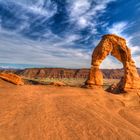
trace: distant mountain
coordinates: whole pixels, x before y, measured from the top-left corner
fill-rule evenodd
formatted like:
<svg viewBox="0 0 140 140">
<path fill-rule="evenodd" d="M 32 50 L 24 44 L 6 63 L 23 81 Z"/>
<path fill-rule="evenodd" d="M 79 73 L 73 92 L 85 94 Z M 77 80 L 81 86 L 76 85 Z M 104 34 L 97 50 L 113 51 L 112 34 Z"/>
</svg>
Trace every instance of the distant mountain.
<svg viewBox="0 0 140 140">
<path fill-rule="evenodd" d="M 34 67 L 38 68 L 45 67 L 44 65 L 40 65 L 30 64 L 21 64 L 7 63 L 0 63 L 0 69 L 19 69 L 32 68 L 36 68 Z"/>
<path fill-rule="evenodd" d="M 74 69 L 58 68 L 29 68 L 27 69 L 22 69 L 24 70 L 18 69 L 1 69 L 0 72 L 13 73 L 14 73 L 21 76 L 28 78 L 87 78 L 89 73 L 89 69 L 84 68 L 82 69 Z M 123 75 L 124 72 L 123 69 L 102 69 L 103 75 L 104 78 L 109 79 L 120 79 Z M 138 71 L 140 75 L 140 68 L 138 68 Z"/>
</svg>

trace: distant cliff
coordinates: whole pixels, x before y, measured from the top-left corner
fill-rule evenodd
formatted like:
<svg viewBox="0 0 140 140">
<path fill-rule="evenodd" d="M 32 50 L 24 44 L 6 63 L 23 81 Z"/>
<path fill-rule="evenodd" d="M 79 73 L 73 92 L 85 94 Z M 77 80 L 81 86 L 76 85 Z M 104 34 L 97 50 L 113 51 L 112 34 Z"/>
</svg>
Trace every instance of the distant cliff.
<svg viewBox="0 0 140 140">
<path fill-rule="evenodd" d="M 89 69 L 74 69 L 58 68 L 30 68 L 22 70 L 9 69 L 5 70 L 7 69 L 1 69 L 0 72 L 13 73 L 14 73 L 21 76 L 28 78 L 86 78 L 88 77 Z M 109 79 L 120 79 L 123 75 L 123 69 L 102 69 L 103 75 L 104 78 Z M 140 73 L 140 69 L 138 69 L 139 75 Z"/>
</svg>

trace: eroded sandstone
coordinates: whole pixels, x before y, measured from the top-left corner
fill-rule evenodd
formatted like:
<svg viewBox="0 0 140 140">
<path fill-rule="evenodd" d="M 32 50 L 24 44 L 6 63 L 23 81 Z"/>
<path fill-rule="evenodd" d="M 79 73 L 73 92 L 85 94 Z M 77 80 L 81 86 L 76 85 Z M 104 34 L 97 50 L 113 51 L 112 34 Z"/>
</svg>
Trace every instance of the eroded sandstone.
<svg viewBox="0 0 140 140">
<path fill-rule="evenodd" d="M 125 39 L 116 35 L 112 34 L 107 34 L 102 37 L 102 39 L 94 50 L 92 56 L 91 67 L 88 79 L 85 84 L 88 87 L 93 87 L 94 85 L 101 86 L 103 83 L 103 77 L 99 67 L 103 60 L 110 54 L 115 57 L 119 61 L 123 64 L 124 74 L 123 78 L 120 81 L 116 86 L 117 89 L 118 87 L 120 92 L 122 90 L 124 91 L 128 89 L 135 89 L 140 88 L 140 78 L 136 68 L 135 63 L 132 58 L 130 50 L 127 46 L 126 41 Z"/>
<path fill-rule="evenodd" d="M 15 74 L 9 73 L 0 73 L 0 78 L 7 81 L 16 85 L 24 85 L 24 83 L 21 77 Z"/>
</svg>

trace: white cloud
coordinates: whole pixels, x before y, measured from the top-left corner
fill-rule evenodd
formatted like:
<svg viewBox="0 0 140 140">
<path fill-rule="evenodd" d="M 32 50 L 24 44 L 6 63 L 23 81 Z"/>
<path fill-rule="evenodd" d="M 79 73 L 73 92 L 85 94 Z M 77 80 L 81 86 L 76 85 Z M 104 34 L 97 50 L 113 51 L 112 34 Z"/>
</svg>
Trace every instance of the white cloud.
<svg viewBox="0 0 140 140">
<path fill-rule="evenodd" d="M 122 33 L 127 29 L 128 23 L 126 22 L 119 22 L 112 25 L 112 26 L 107 28 L 107 32 L 112 34 L 116 34 L 117 35 L 122 36 Z"/>
<path fill-rule="evenodd" d="M 27 6 L 26 4 L 27 9 L 33 12 L 34 13 L 38 14 L 43 15 L 49 18 L 53 16 L 57 11 L 57 5 L 51 2 L 50 0 L 47 0 L 47 4 L 45 1 L 46 0 L 38 0 L 37 2 L 32 4 L 33 5 Z M 48 8 L 44 8 L 44 3 L 46 3 L 47 7 Z M 49 9 L 52 5 L 53 4 L 53 10 L 51 9 L 52 10 Z"/>
<path fill-rule="evenodd" d="M 134 61 L 135 59 L 136 66 L 140 68 L 140 56 L 134 56 Z"/>
<path fill-rule="evenodd" d="M 131 46 L 131 51 L 132 55 L 134 55 L 138 52 L 140 51 L 140 46 Z"/>
<path fill-rule="evenodd" d="M 50 0 L 45 1 L 47 0 L 18 0 L 17 2 L 17 0 L 5 0 L 5 2 L 7 1 L 7 3 L 10 1 L 10 2 L 14 2 L 19 5 L 23 8 L 24 8 L 25 11 L 27 11 L 31 12 L 35 14 L 38 14 L 48 17 L 48 18 L 54 15 L 57 11 L 57 5 Z M 45 5 L 47 8 L 44 8 L 44 3 Z"/>
<path fill-rule="evenodd" d="M 89 67 L 90 65 L 91 53 L 93 52 L 90 50 L 85 50 L 80 46 L 76 46 L 75 41 L 81 39 L 83 36 L 77 35 L 72 29 L 70 32 L 66 33 L 64 37 L 61 37 L 53 33 L 48 29 L 45 34 L 42 34 L 42 37 L 46 38 L 46 41 L 38 42 L 40 41 L 33 41 L 22 37 L 16 33 L 25 28 L 28 30 L 28 27 L 30 24 L 28 17 L 24 17 L 25 21 L 22 24 L 19 29 L 13 32 L 5 30 L 0 28 L 0 62 L 8 63 L 9 62 L 13 63 L 34 64 L 42 64 L 47 66 L 70 67 Z M 101 23 L 98 23 L 98 17 L 103 14 L 106 10 L 108 3 L 109 3 L 115 0 L 98 0 L 91 10 L 90 8 L 92 0 L 70 0 L 68 4 L 69 6 L 69 11 L 70 21 L 78 26 L 72 27 L 78 29 L 82 29 L 86 27 L 90 27 L 91 31 L 90 35 L 85 37 L 83 41 L 88 40 L 91 35 L 97 34 L 97 26 Z M 47 5 L 49 8 L 43 8 L 44 0 L 32 0 L 29 2 L 28 0 L 20 0 L 20 3 L 25 10 L 41 15 L 46 17 L 41 21 L 39 21 L 43 23 L 46 19 L 48 19 L 55 14 L 57 10 L 57 6 L 54 4 L 49 0 L 47 0 Z M 126 22 L 119 22 L 112 25 L 111 27 L 107 28 L 108 33 L 114 33 L 126 38 L 128 46 L 131 48 L 135 61 L 137 61 L 137 64 L 140 68 L 140 57 L 134 55 L 140 50 L 138 45 L 133 45 L 132 41 L 134 38 L 134 36 L 131 36 L 123 32 L 131 25 Z M 103 68 L 116 68 L 121 67 L 121 64 L 115 62 L 111 57 L 107 57 L 101 66 Z M 91 45 L 96 46 L 99 40 L 95 40 Z M 53 5 L 53 10 L 48 10 Z M 104 29 L 107 25 L 104 24 Z M 16 2 L 18 1 L 12 0 Z"/>
<path fill-rule="evenodd" d="M 85 50 L 78 48 L 80 47 L 74 48 L 74 49 L 68 46 L 72 44 L 75 40 L 79 38 L 79 36 L 73 35 L 69 35 L 69 36 L 62 39 L 63 38 L 58 38 L 58 41 L 55 39 L 55 43 L 51 38 L 45 41 L 39 42 L 34 41 L 20 37 L 19 34 L 17 37 L 17 34 L 6 31 L 3 30 L 2 34 L 0 36 L 0 43 L 1 41 L 0 48 L 1 51 L 0 56 L 0 62 L 3 63 L 8 63 L 27 64 L 35 64 L 35 65 L 39 64 L 55 67 L 53 66 L 60 67 L 76 67 L 74 68 L 83 67 L 89 67 L 90 63 L 89 59 L 91 54 L 90 54 Z M 54 34 L 50 33 L 48 34 L 52 35 Z"/>
<path fill-rule="evenodd" d="M 95 27 L 99 24 L 96 22 L 99 16 L 104 13 L 106 8 L 107 8 L 108 3 L 113 2 L 111 1 L 116 1 L 114 0 L 102 0 L 96 1 L 92 8 L 91 7 L 93 1 L 89 0 L 71 0 L 69 3 L 69 8 L 67 9 L 71 9 L 69 11 L 71 19 L 71 22 L 75 22 L 76 23 L 78 28 L 84 28 L 88 26 L 93 30 L 95 31 L 97 27 Z M 93 33 L 96 34 L 96 32 Z M 94 17 L 94 21 L 93 19 Z"/>
<path fill-rule="evenodd" d="M 90 7 L 91 3 L 91 1 L 87 0 L 82 1 L 84 0 L 71 0 L 70 5 L 70 11 L 71 9 L 70 15 L 75 18 L 76 17 L 78 17 L 85 13 Z"/>
<path fill-rule="evenodd" d="M 5 62 L 29 64 L 40 64 L 52 66 L 71 67 L 88 67 L 90 66 L 90 62 L 91 56 L 92 51 L 88 50 L 85 50 L 78 46 L 76 46 L 75 41 L 81 38 L 81 36 L 76 34 L 73 32 L 68 32 L 63 38 L 58 36 L 59 35 L 54 34 L 49 30 L 47 30 L 45 34 L 41 35 L 46 38 L 47 38 L 46 41 L 42 42 L 32 41 L 28 39 L 26 39 L 20 36 L 20 35 L 16 33 L 25 28 L 28 30 L 29 22 L 30 24 L 28 17 L 24 17 L 24 21 L 18 30 L 17 30 L 13 32 L 4 30 L 1 32 L 0 41 L 1 42 L 0 49 L 1 50 L 0 57 L 0 62 Z M 90 9 L 91 4 L 92 0 L 71 0 L 68 5 L 69 5 L 70 12 L 69 10 L 70 18 L 70 19 L 72 23 L 76 22 L 77 26 L 75 28 L 80 28 L 90 27 L 91 29 L 91 34 L 96 34 L 97 32 L 96 26 L 98 23 L 97 24 L 97 19 L 101 13 L 105 12 L 106 7 L 109 2 L 114 1 L 112 0 L 102 0 L 98 1 L 94 7 L 95 8 Z M 49 18 L 55 14 L 57 10 L 57 6 L 53 4 L 53 10 L 49 10 L 52 4 L 50 0 L 47 0 L 47 6 L 48 8 L 43 9 L 44 0 L 37 0 L 33 2 L 25 0 L 26 1 L 20 0 L 19 3 L 25 10 L 30 12 L 45 16 L 45 20 Z M 88 39 L 89 35 L 88 37 L 84 39 Z M 95 18 L 93 21 L 93 17 Z M 72 46 L 74 47 L 76 48 L 72 48 Z"/>
<path fill-rule="evenodd" d="M 88 24 L 89 24 L 87 19 L 83 17 L 80 17 L 78 21 L 78 24 L 82 27 L 80 28 L 84 28 L 88 26 Z"/>
<path fill-rule="evenodd" d="M 106 69 L 110 69 L 113 68 L 111 69 L 122 68 L 123 67 L 122 63 L 117 60 L 117 59 L 110 55 L 106 57 L 101 64 L 100 67 Z"/>
<path fill-rule="evenodd" d="M 80 39 L 81 36 L 80 35 L 72 34 L 69 34 L 65 35 L 65 37 L 66 43 L 70 43 L 79 39 Z"/>
</svg>

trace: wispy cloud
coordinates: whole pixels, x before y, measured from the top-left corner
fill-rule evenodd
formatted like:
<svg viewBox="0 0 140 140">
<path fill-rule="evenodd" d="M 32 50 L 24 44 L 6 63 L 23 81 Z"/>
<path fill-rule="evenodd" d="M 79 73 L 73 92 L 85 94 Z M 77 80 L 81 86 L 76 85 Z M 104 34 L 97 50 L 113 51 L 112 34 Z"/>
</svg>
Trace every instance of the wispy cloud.
<svg viewBox="0 0 140 140">
<path fill-rule="evenodd" d="M 132 53 L 136 58 L 138 52 L 139 44 L 134 44 L 134 36 L 130 36 L 127 32 L 131 24 L 128 20 L 120 21 L 121 20 L 110 22 L 108 17 L 112 14 L 108 10 L 109 3 L 110 4 L 117 2 L 116 0 L 97 0 L 99 1 L 91 0 L 68 0 L 66 1 L 56 0 L 0 0 L 0 62 L 4 62 L 28 64 L 40 64 L 48 66 L 75 67 L 90 67 L 90 59 L 93 48 L 98 44 L 100 38 L 104 32 L 111 33 L 115 33 L 126 38 L 128 41 L 128 46 L 132 48 Z M 111 65 L 112 67 L 116 67 L 111 64 L 114 60 L 110 57 L 103 63 L 103 67 Z M 117 63 L 116 66 L 121 67 Z M 135 60 L 139 58 L 137 57 Z"/>
<path fill-rule="evenodd" d="M 55 40 L 53 42 L 51 39 L 46 41 L 38 42 L 24 38 L 21 37 L 16 35 L 11 34 L 11 32 L 9 32 L 9 37 L 11 36 L 11 39 L 4 36 L 0 36 L 0 43 L 1 41 L 0 50 L 1 50 L 0 57 L 0 62 L 3 63 L 15 63 L 19 64 L 19 63 L 23 64 L 27 64 L 42 65 L 50 66 L 55 67 L 53 66 L 62 67 L 76 67 L 74 68 L 83 67 L 89 67 L 89 63 L 88 62 L 90 58 L 90 55 L 87 51 L 77 47 L 78 48 L 73 49 L 67 45 L 72 45 L 72 42 L 78 38 L 78 36 L 70 36 L 64 40 L 60 42 Z M 7 46 L 9 47 L 4 47 Z M 22 45 L 21 43 L 22 41 Z"/>
<path fill-rule="evenodd" d="M 110 55 L 106 57 L 104 61 L 103 59 L 103 63 L 102 61 L 100 68 L 104 68 L 106 69 L 113 68 L 111 69 L 119 68 L 123 68 L 123 67 L 122 63 L 117 60 L 117 59 L 112 56 L 110 56 Z"/>
<path fill-rule="evenodd" d="M 120 37 L 123 33 L 128 27 L 128 23 L 126 22 L 119 22 L 115 23 L 110 27 L 107 28 L 107 32 L 113 34 L 120 35 Z"/>
<path fill-rule="evenodd" d="M 107 8 L 108 3 L 115 1 L 116 0 L 104 0 L 98 1 L 86 0 L 82 1 L 84 0 L 71 0 L 71 2 L 69 2 L 69 8 L 70 6 L 69 10 L 71 19 L 71 21 L 76 23 L 77 25 L 77 27 L 81 28 L 90 27 L 92 31 L 93 30 L 94 30 L 94 34 L 96 34 L 95 30 L 96 31 L 97 31 L 97 27 L 99 23 L 97 23 L 98 18 L 104 13 L 106 8 Z"/>
</svg>

